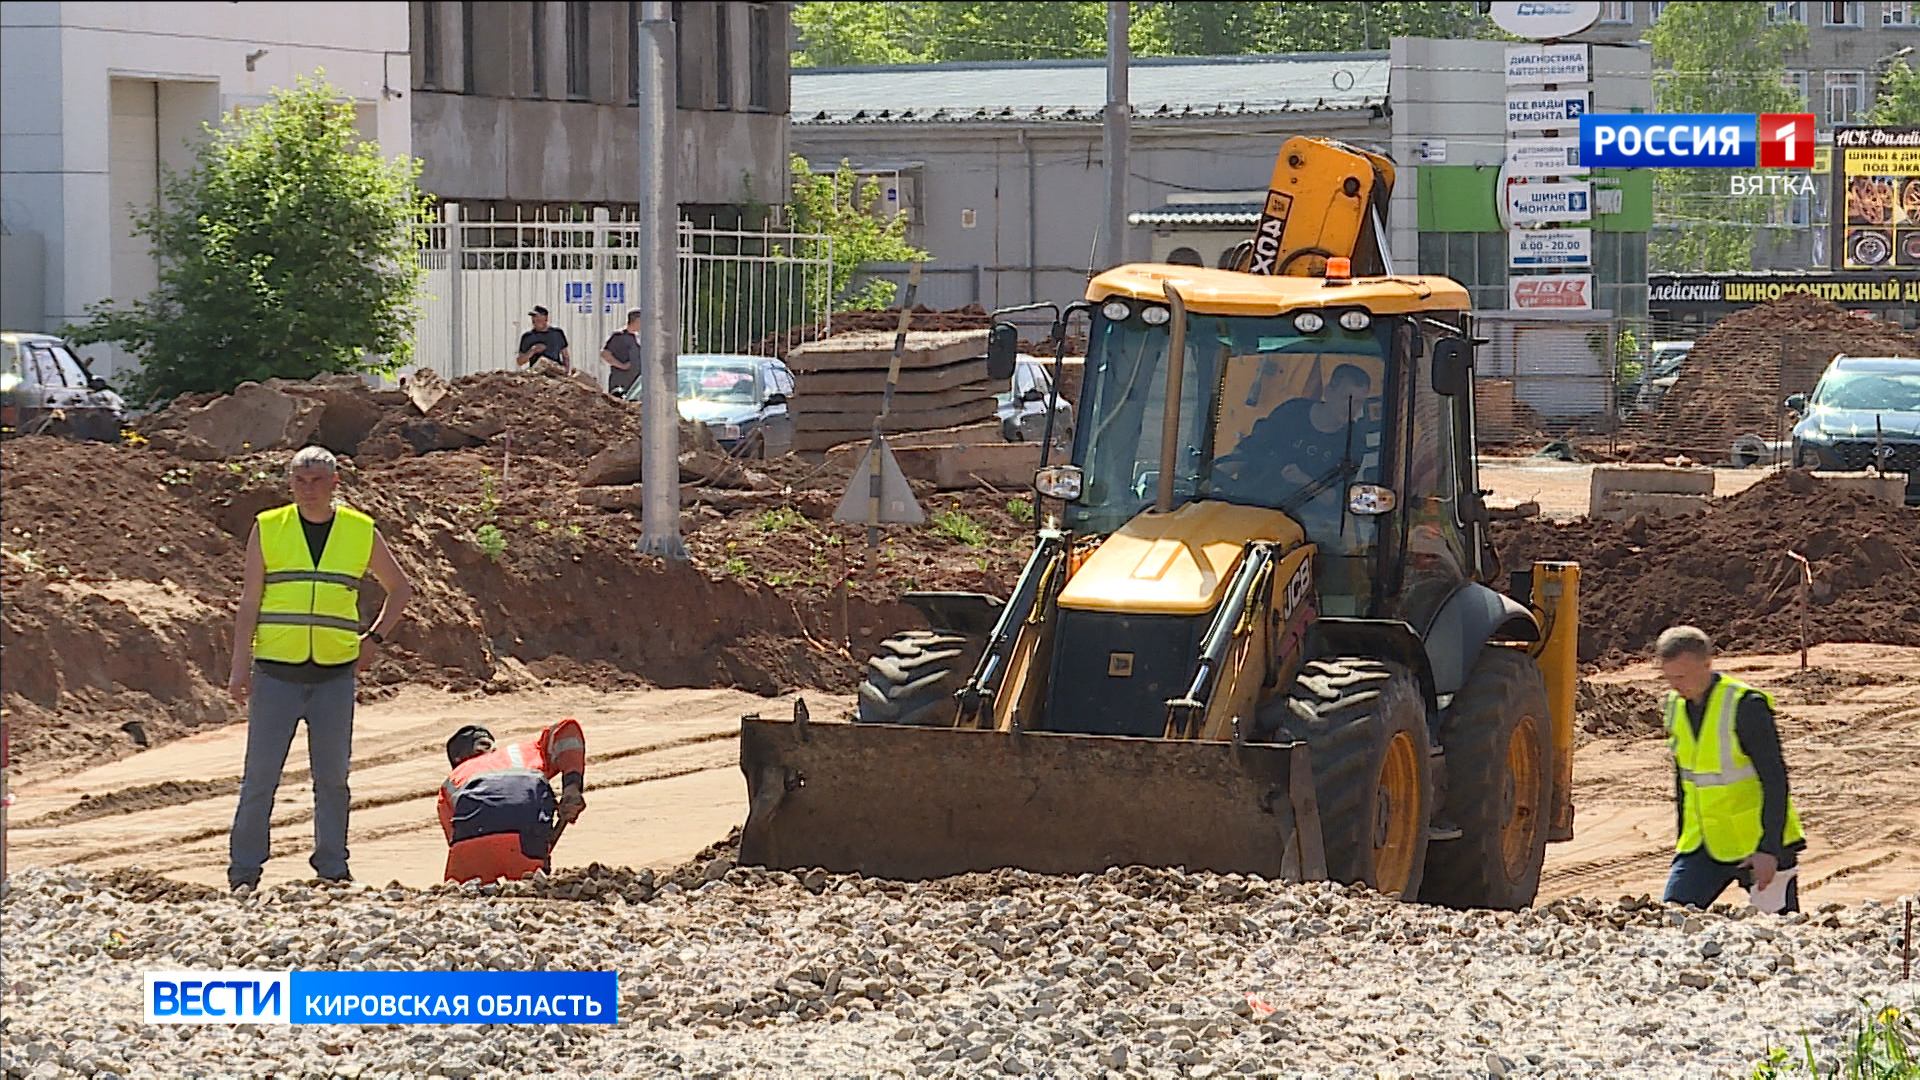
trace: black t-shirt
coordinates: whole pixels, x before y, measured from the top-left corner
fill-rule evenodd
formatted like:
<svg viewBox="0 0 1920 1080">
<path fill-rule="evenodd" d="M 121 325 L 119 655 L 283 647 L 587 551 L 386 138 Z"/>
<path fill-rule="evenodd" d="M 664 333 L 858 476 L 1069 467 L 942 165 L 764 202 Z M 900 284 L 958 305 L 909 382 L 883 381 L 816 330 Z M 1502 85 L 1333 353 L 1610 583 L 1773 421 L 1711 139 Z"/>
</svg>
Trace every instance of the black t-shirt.
<svg viewBox="0 0 1920 1080">
<path fill-rule="evenodd" d="M 611 334 L 603 349 L 618 361 L 631 365 L 627 370 L 610 368 L 608 380 L 609 390 L 615 393 L 622 393 L 631 387 L 640 377 L 641 348 L 636 335 L 624 329 Z"/>
<path fill-rule="evenodd" d="M 1250 479 L 1288 493 L 1302 486 L 1279 475 L 1286 465 L 1292 464 L 1312 479 L 1318 479 L 1337 468 L 1349 453 L 1348 433 L 1344 422 L 1332 432 L 1323 432 L 1312 423 L 1311 411 L 1317 403 L 1311 399 L 1297 399 L 1287 402 L 1256 424 L 1232 455 L 1248 463 L 1239 470 L 1242 484 Z M 1366 400 L 1355 400 L 1352 428 L 1351 457 L 1356 468 L 1368 451 L 1368 436 L 1378 430 L 1378 423 L 1368 416 Z"/>
<path fill-rule="evenodd" d="M 302 663 L 290 663 L 267 660 L 255 660 L 256 664 L 266 672 L 285 681 L 303 684 L 317 684 L 348 673 L 355 666 L 353 661 L 341 664 L 324 665 L 309 661 Z M 300 520 L 312 561 L 317 567 L 325 549 L 335 517 L 330 515 L 324 522 L 313 522 L 300 515 Z"/>
<path fill-rule="evenodd" d="M 550 325 L 546 331 L 530 330 L 522 334 L 517 352 L 527 354 L 535 344 L 543 344 L 547 347 L 538 357 L 529 357 L 529 365 L 542 357 L 562 366 L 569 366 L 563 358 L 563 353 L 568 347 L 568 339 L 562 330 Z"/>
</svg>

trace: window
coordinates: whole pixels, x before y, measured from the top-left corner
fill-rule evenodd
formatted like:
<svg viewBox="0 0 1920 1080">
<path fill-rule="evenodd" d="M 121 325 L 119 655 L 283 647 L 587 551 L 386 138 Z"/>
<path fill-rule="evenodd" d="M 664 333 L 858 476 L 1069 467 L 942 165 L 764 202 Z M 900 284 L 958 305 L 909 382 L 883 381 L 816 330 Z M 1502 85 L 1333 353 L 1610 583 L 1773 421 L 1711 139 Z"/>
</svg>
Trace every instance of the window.
<svg viewBox="0 0 1920 1080">
<path fill-rule="evenodd" d="M 1783 73 L 1782 81 L 1784 85 L 1793 90 L 1800 106 L 1804 107 L 1810 99 L 1809 73 L 1804 70 L 1789 70 Z"/>
<path fill-rule="evenodd" d="M 534 98 L 545 98 L 547 94 L 546 50 L 547 40 L 545 15 L 546 4 L 537 2 L 528 5 L 530 14 L 531 64 L 531 93 Z"/>
<path fill-rule="evenodd" d="M 687 25 L 684 15 L 684 4 L 679 0 L 673 0 L 671 7 L 671 18 L 675 28 L 674 39 L 674 61 L 676 104 L 678 108 L 686 109 L 698 107 L 697 96 L 689 91 L 688 69 L 685 60 L 685 30 Z"/>
<path fill-rule="evenodd" d="M 476 66 L 474 62 L 476 29 L 475 12 L 475 3 L 471 0 L 464 0 L 461 4 L 461 36 L 462 94 L 472 95 L 476 92 L 475 81 Z"/>
<path fill-rule="evenodd" d="M 566 92 L 570 99 L 585 100 L 590 96 L 589 63 L 591 36 L 589 3 L 571 0 L 566 5 L 567 30 L 566 49 L 567 66 L 566 77 Z"/>
<path fill-rule="evenodd" d="M 715 52 L 714 56 L 716 89 L 715 108 L 721 110 L 729 110 L 732 104 L 730 9 L 731 3 L 722 2 L 713 4 L 714 34 Z"/>
<path fill-rule="evenodd" d="M 1781 0 L 1775 0 L 1771 5 L 1769 11 L 1769 21 L 1776 23 L 1795 22 L 1806 23 L 1805 4 L 1799 0 L 1792 0 L 1788 2 Z"/>
<path fill-rule="evenodd" d="M 748 108 L 755 110 L 769 110 L 772 104 L 771 97 L 773 75 L 772 26 L 770 7 L 765 4 L 749 5 L 749 85 Z"/>
<path fill-rule="evenodd" d="M 640 3 L 635 0 L 630 0 L 626 5 L 627 38 L 628 42 L 628 65 L 627 98 L 629 104 L 638 104 L 640 96 L 640 52 L 641 48 L 640 17 Z"/>
<path fill-rule="evenodd" d="M 440 84 L 439 3 L 427 2 L 416 5 L 420 16 L 419 34 L 421 66 L 420 89 L 438 89 Z"/>
<path fill-rule="evenodd" d="M 1913 27 L 1915 15 L 1912 3 L 1901 0 L 1885 0 L 1881 5 L 1881 23 L 1883 27 Z"/>
<path fill-rule="evenodd" d="M 1632 4 L 1626 0 L 1612 0 L 1601 4 L 1600 23 L 1632 23 Z"/>
<path fill-rule="evenodd" d="M 1864 3 L 1860 0 L 1832 0 L 1823 4 L 1825 25 L 1833 27 L 1861 27 L 1864 22 Z"/>
<path fill-rule="evenodd" d="M 1662 0 L 1654 0 L 1648 4 L 1648 20 L 1650 24 L 1657 23 L 1663 13 L 1667 3 Z"/>
<path fill-rule="evenodd" d="M 1852 123 L 1864 107 L 1864 74 L 1860 72 L 1830 72 L 1825 73 L 1827 122 L 1836 125 Z"/>
</svg>

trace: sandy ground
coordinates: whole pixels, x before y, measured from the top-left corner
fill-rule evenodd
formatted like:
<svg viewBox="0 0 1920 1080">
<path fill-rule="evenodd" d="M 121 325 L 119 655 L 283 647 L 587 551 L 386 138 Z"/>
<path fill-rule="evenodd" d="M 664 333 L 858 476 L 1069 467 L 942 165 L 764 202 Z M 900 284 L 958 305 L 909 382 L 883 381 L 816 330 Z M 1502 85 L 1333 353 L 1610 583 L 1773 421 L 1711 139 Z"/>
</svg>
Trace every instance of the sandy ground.
<svg viewBox="0 0 1920 1080">
<path fill-rule="evenodd" d="M 1516 503 L 1532 500 L 1540 502 L 1542 515 L 1562 521 L 1585 515 L 1590 507 L 1592 464 L 1570 463 L 1549 459 L 1520 458 L 1482 458 L 1479 464 L 1479 478 L 1483 487 L 1492 490 L 1489 502 Z M 1763 468 L 1738 469 L 1718 468 L 1715 472 L 1715 496 L 1723 498 L 1739 493 L 1770 474 L 1771 470 Z"/>
<path fill-rule="evenodd" d="M 529 737 L 547 723 L 569 715 L 582 720 L 589 746 L 588 811 L 563 837 L 555 855 L 555 869 L 598 863 L 669 868 L 679 864 L 744 820 L 745 788 L 735 752 L 739 718 L 750 711 L 785 715 L 793 698 L 769 699 L 730 690 L 666 690 L 601 693 L 575 688 L 494 696 L 461 696 L 411 688 L 389 701 L 361 706 L 356 716 L 350 842 L 353 872 L 361 881 L 426 886 L 441 879 L 446 851 L 434 804 L 447 770 L 443 741 L 463 723 L 484 723 L 500 738 Z M 136 864 L 181 879 L 224 886 L 229 831 L 244 753 L 245 726 L 233 725 L 176 741 L 132 757 L 75 774 L 23 783 L 9 818 L 9 866 L 67 865 L 97 870 Z M 296 736 L 274 812 L 273 858 L 264 875 L 268 883 L 309 877 L 311 796 L 304 739 Z M 839 715 L 852 702 L 809 693 L 807 700 L 816 717 Z M 51 813 L 66 820 L 52 826 L 34 821 Z"/>
<path fill-rule="evenodd" d="M 1804 907 L 1874 898 L 1885 900 L 1920 889 L 1920 690 L 1920 650 L 1890 645 L 1816 645 L 1810 652 L 1811 676 L 1798 673 L 1799 655 L 1722 657 L 1718 667 L 1775 695 L 1791 786 L 1808 838 L 1800 879 Z M 1575 754 L 1576 839 L 1549 847 L 1541 898 L 1576 895 L 1612 898 L 1623 894 L 1660 893 L 1670 861 L 1674 824 L 1671 759 L 1663 740 L 1596 740 Z M 1664 691 L 1651 660 L 1588 678 Z"/>
<path fill-rule="evenodd" d="M 357 724 L 351 845 L 354 870 L 362 880 L 424 886 L 439 880 L 445 855 L 433 800 L 445 770 L 442 741 L 460 723 L 485 722 L 499 734 L 528 734 L 555 717 L 576 715 L 586 726 L 591 756 L 588 814 L 562 840 L 555 866 L 614 865 L 669 867 L 680 863 L 745 819 L 745 792 L 736 757 L 737 720 L 745 712 L 784 715 L 792 698 L 767 699 L 732 691 L 635 691 L 603 694 L 571 689 L 469 698 L 418 690 L 361 709 Z M 1920 649 L 1837 644 L 1813 649 L 1814 686 L 1797 674 L 1798 656 L 1725 657 L 1723 667 L 1776 694 L 1796 796 L 1811 840 L 1802 871 L 1803 896 L 1811 903 L 1896 897 L 1920 884 L 1920 662 Z M 184 879 L 220 885 L 245 733 L 238 726 L 212 731 L 71 776 L 39 779 L 19 788 L 10 838 L 11 865 L 68 865 L 97 870 L 136 864 Z M 1663 741 L 1592 741 L 1576 754 L 1577 839 L 1550 848 L 1541 897 L 1660 893 L 1672 838 L 1671 767 Z M 275 857 L 266 874 L 269 882 L 307 877 L 311 788 L 304 782 L 305 750 L 297 741 L 275 816 Z M 1647 663 L 1591 677 L 1657 690 L 1657 672 Z M 814 717 L 838 716 L 848 701 L 808 694 Z M 189 790 L 155 790 L 149 785 L 196 780 Z"/>
</svg>

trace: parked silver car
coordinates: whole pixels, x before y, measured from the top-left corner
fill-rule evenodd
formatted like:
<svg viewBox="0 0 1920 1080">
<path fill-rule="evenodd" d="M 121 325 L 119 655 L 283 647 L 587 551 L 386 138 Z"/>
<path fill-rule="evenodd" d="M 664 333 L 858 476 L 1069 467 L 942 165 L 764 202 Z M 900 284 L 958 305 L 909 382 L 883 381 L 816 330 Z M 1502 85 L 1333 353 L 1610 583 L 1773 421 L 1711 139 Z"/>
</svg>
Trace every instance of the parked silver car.
<svg viewBox="0 0 1920 1080">
<path fill-rule="evenodd" d="M 0 332 L 0 426 L 8 433 L 62 434 L 97 441 L 117 441 L 125 412 L 125 402 L 79 360 L 62 338 L 38 333 Z"/>
<path fill-rule="evenodd" d="M 1022 353 L 1018 357 L 1009 388 L 996 396 L 1003 437 L 1008 442 L 1040 442 L 1045 436 L 1047 401 L 1053 391 L 1050 361 Z M 1074 418 L 1072 403 L 1062 400 L 1056 403 L 1053 437 L 1055 444 L 1065 445 L 1071 442 Z"/>
</svg>

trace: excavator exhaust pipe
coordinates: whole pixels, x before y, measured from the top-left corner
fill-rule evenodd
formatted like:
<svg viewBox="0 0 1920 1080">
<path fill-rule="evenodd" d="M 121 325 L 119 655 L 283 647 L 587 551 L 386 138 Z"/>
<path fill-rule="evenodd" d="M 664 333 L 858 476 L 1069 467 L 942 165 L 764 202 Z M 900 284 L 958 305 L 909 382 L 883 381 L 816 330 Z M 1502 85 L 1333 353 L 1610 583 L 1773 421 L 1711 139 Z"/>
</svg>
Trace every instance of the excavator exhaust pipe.
<svg viewBox="0 0 1920 1080">
<path fill-rule="evenodd" d="M 1326 871 L 1307 749 L 1304 744 L 1255 744 L 760 719 L 751 715 L 742 720 L 741 760 L 751 799 L 739 857 L 742 864 L 789 870 L 813 867 L 886 879 L 918 880 L 1011 867 L 1047 874 L 1072 875 L 1131 865 L 1172 866 L 1293 881 L 1325 878 Z"/>
</svg>

